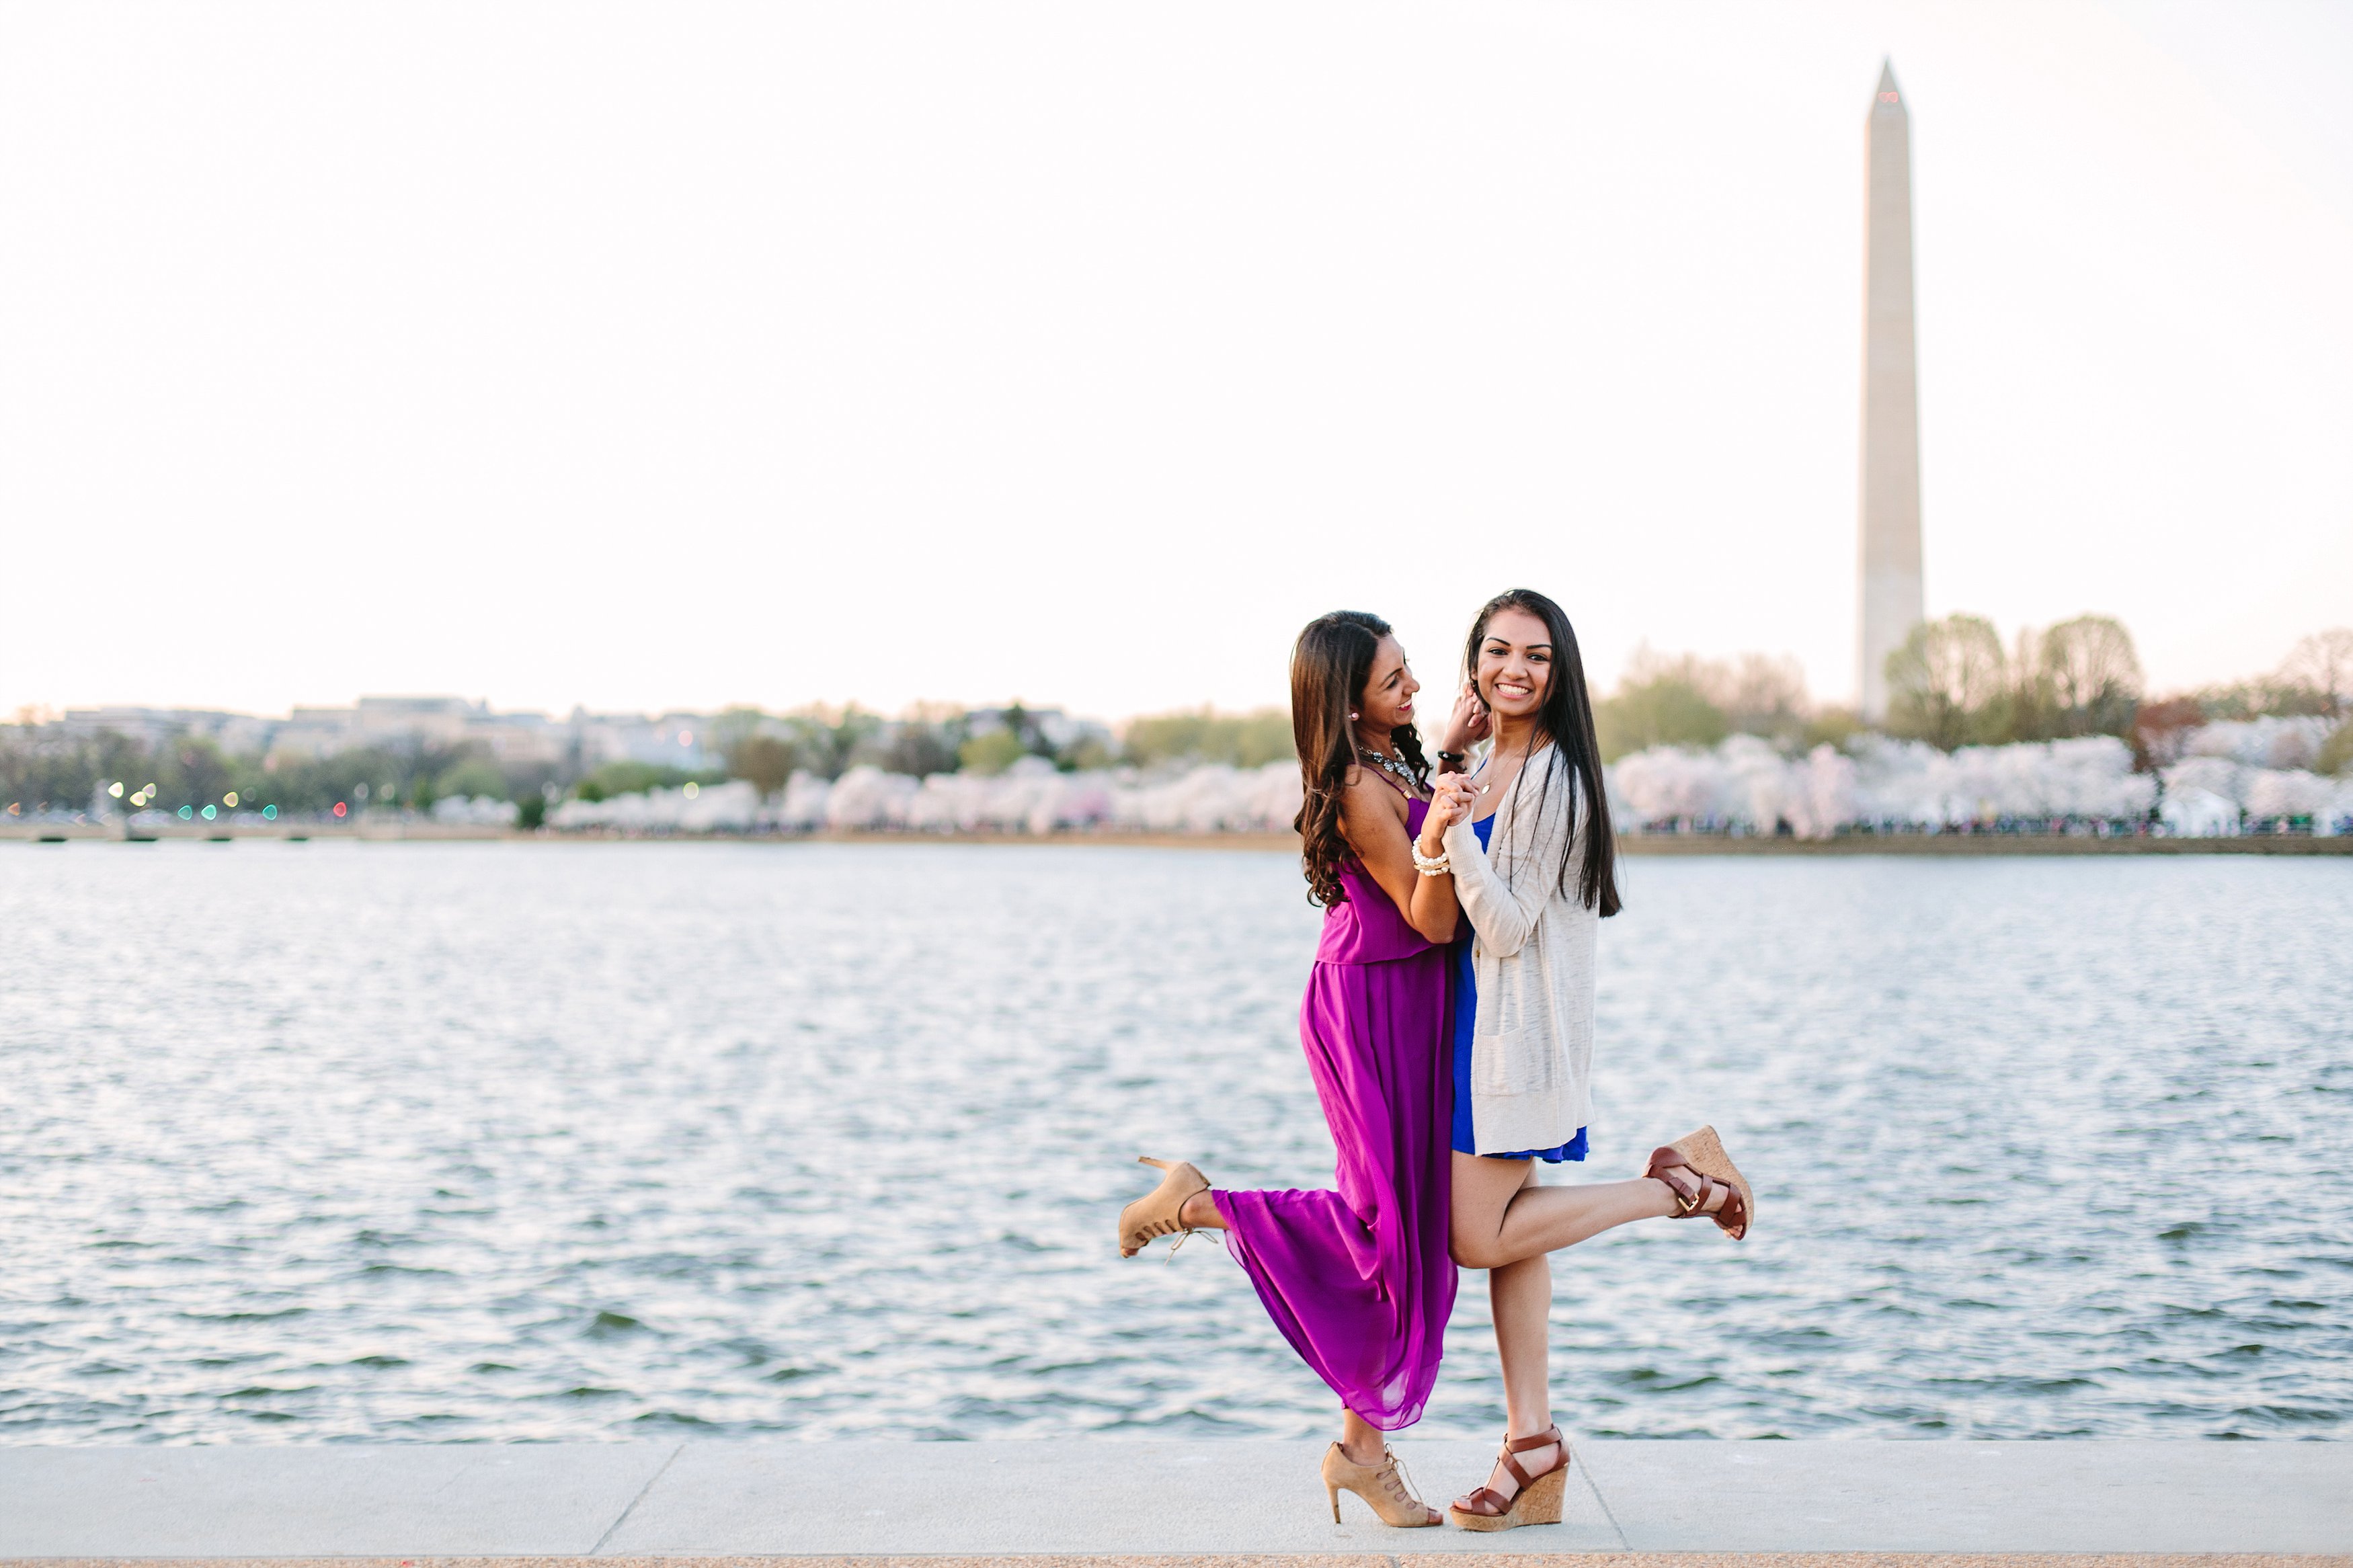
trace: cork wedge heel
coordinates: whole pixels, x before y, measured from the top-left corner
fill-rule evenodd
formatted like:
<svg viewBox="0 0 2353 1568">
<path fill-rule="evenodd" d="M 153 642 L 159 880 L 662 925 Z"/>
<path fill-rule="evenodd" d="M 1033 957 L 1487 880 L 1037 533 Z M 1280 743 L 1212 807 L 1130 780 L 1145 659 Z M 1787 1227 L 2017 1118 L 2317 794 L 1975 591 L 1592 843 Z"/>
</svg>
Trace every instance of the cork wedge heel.
<svg viewBox="0 0 2353 1568">
<path fill-rule="evenodd" d="M 1570 1448 L 1556 1425 L 1528 1437 L 1505 1441 L 1498 1461 L 1517 1484 L 1514 1493 L 1508 1499 L 1486 1486 L 1451 1503 L 1448 1517 L 1458 1528 L 1476 1531 L 1497 1531 L 1525 1525 L 1560 1523 L 1563 1517 L 1566 1482 L 1570 1462 Z M 1552 1467 L 1532 1477 L 1519 1465 L 1517 1455 L 1556 1445 L 1560 1452 Z"/>
<path fill-rule="evenodd" d="M 1677 1209 L 1674 1218 L 1709 1218 L 1733 1240 L 1743 1240 L 1756 1215 L 1755 1196 L 1747 1182 L 1730 1160 L 1713 1127 L 1705 1125 L 1672 1143 L 1654 1150 L 1645 1174 L 1666 1184 L 1674 1194 Z M 1723 1202 L 1715 1204 L 1716 1189 L 1723 1189 Z"/>
</svg>

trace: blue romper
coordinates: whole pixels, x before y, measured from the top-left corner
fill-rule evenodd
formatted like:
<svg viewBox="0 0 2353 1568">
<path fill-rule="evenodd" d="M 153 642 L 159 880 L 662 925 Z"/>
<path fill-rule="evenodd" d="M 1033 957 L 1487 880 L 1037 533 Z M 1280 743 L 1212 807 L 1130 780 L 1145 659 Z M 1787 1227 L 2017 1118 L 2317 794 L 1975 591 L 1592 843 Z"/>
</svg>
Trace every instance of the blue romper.
<svg viewBox="0 0 2353 1568">
<path fill-rule="evenodd" d="M 1473 1028 L 1477 1004 L 1472 941 L 1464 940 L 1456 949 L 1457 984 L 1453 1020 L 1452 1068 L 1454 1100 L 1451 1142 L 1453 1151 L 1475 1154 L 1471 1083 Z M 1542 1159 L 1549 1163 L 1585 1160 L 1588 1152 L 1588 1130 L 1581 1127 L 1570 1142 L 1556 1148 L 1489 1155 L 1500 1159 Z M 1482 853 L 1488 849 L 1495 818 L 1492 816 L 1472 823 Z"/>
</svg>

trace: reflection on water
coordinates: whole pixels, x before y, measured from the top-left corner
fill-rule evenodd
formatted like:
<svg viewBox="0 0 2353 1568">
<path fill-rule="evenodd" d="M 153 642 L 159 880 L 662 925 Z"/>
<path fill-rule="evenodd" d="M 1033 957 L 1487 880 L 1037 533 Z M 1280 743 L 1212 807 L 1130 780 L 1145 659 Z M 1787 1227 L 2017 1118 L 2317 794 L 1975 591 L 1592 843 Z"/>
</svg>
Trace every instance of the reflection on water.
<svg viewBox="0 0 2353 1568">
<path fill-rule="evenodd" d="M 1223 1185 L 1323 1184 L 1330 1157 L 1293 1021 L 1316 923 L 1287 857 L 1241 853 L 949 846 L 240 845 L 0 849 L 0 1439 L 535 1438 L 693 1431 L 920 1436 L 1317 1433 L 1331 1400 L 1279 1341 L 1241 1276 L 1208 1240 L 1123 1264 L 1111 1243 L 1115 1205 L 1145 1185 L 1134 1152 L 1193 1156 Z M 2353 876 L 2328 861 L 2109 860 L 1636 860 L 1626 916 L 1605 926 L 1594 1175 L 1634 1172 L 1651 1142 L 1713 1119 L 1760 1189 L 1760 1225 L 1741 1247 L 1694 1224 L 1635 1226 L 1556 1259 L 1555 1384 L 1565 1426 L 1628 1435 L 2343 1436 L 2353 1394 Z M 1480 1276 L 1468 1275 L 1428 1432 L 1491 1436 L 1502 1419 Z"/>
</svg>

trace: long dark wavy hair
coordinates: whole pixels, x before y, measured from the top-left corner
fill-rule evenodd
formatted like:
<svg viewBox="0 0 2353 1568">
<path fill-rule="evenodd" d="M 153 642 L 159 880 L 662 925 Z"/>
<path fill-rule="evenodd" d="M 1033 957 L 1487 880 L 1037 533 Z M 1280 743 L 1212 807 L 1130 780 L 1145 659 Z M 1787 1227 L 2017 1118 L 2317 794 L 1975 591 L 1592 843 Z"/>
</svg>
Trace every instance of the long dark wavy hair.
<svg viewBox="0 0 2353 1568">
<path fill-rule="evenodd" d="M 1531 737 L 1531 750 L 1549 739 L 1567 765 L 1569 786 L 1580 795 L 1586 809 L 1581 858 L 1576 852 L 1576 835 L 1565 846 L 1556 885 L 1567 893 L 1573 875 L 1576 899 L 1606 919 L 1620 912 L 1621 902 L 1616 884 L 1614 836 L 1602 776 L 1591 703 L 1576 635 L 1563 610 L 1547 596 L 1529 589 L 1509 589 L 1482 606 L 1472 626 L 1464 655 L 1465 678 L 1476 681 L 1482 646 L 1492 617 L 1506 610 L 1520 610 L 1546 623 L 1554 656 L 1535 723 L 1540 734 Z M 1556 769 L 1543 768 L 1539 792 L 1549 792 Z M 1513 781 L 1515 797 L 1528 773 L 1525 766 Z M 1546 794 L 1540 793 L 1535 809 L 1546 809 Z"/>
<path fill-rule="evenodd" d="M 1351 711 L 1358 710 L 1381 640 L 1392 634 L 1389 623 L 1368 612 L 1337 611 L 1315 618 L 1299 634 L 1291 660 L 1291 704 L 1295 747 L 1303 775 L 1304 801 L 1293 825 L 1303 839 L 1303 863 L 1312 902 L 1330 908 L 1346 900 L 1338 868 L 1352 853 L 1340 826 L 1348 773 L 1359 761 Z M 1390 739 L 1398 752 L 1426 787 L 1429 769 L 1417 731 L 1410 724 L 1392 730 Z"/>
</svg>

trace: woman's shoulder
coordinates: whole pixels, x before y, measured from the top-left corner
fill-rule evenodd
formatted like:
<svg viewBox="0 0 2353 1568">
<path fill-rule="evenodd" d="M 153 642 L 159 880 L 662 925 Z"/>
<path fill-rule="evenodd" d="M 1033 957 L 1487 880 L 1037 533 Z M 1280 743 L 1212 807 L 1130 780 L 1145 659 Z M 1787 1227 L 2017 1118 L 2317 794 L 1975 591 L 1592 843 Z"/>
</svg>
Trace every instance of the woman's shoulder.
<svg viewBox="0 0 2353 1568">
<path fill-rule="evenodd" d="M 1574 842 L 1591 815 L 1584 797 L 1586 784 L 1579 771 L 1556 744 L 1548 743 L 1528 758 L 1512 785 L 1498 815 L 1506 817 L 1494 831 L 1508 837 L 1515 855 L 1552 853 L 1545 847 L 1565 838 Z"/>
<path fill-rule="evenodd" d="M 1407 813 L 1406 798 L 1398 787 L 1390 784 L 1376 769 L 1353 764 L 1344 778 L 1342 794 L 1344 811 L 1350 815 L 1364 812 L 1382 812 L 1401 819 Z"/>
<path fill-rule="evenodd" d="M 1583 784 L 1578 771 L 1556 742 L 1548 742 L 1525 760 L 1514 782 L 1513 795 L 1531 808 L 1540 800 L 1547 812 L 1573 810 Z"/>
</svg>

